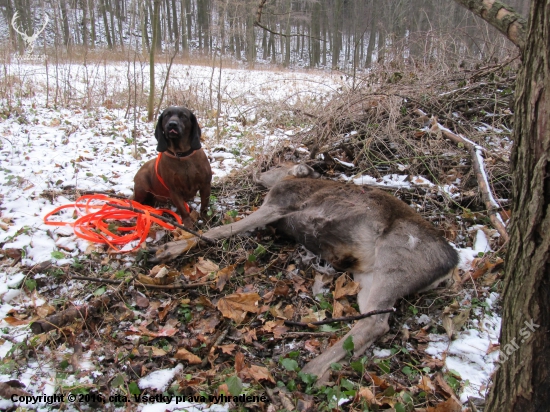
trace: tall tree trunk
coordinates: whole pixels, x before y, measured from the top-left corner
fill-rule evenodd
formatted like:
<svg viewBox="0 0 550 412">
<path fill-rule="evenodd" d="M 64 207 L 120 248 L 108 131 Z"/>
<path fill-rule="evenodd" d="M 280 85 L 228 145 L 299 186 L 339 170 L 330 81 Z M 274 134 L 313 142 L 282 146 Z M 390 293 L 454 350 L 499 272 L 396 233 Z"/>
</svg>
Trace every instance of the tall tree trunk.
<svg viewBox="0 0 550 412">
<path fill-rule="evenodd" d="M 155 80 L 155 72 L 154 68 L 155 64 L 155 55 L 157 40 L 160 36 L 160 12 L 161 0 L 154 0 L 154 6 L 152 24 L 153 30 L 152 43 L 151 41 L 149 64 L 150 62 L 150 87 L 147 107 L 148 115 L 148 120 L 149 122 L 153 120 L 154 112 Z"/>
<path fill-rule="evenodd" d="M 94 2 L 90 0 L 86 0 L 87 2 L 87 7 L 89 8 L 90 20 L 90 37 L 91 47 L 95 49 L 96 39 L 96 28 L 95 7 Z"/>
<path fill-rule="evenodd" d="M 111 26 L 111 35 L 112 43 L 113 47 L 116 47 L 117 38 L 116 33 L 114 17 L 114 13 L 113 12 L 114 8 L 112 6 L 111 0 L 104 0 L 109 11 L 110 20 Z"/>
<path fill-rule="evenodd" d="M 497 372 L 489 397 L 486 412 L 524 412 L 547 411 L 550 406 L 550 279 L 550 38 L 550 0 L 533 0 L 525 41 L 520 39 L 518 43 L 523 45 L 523 62 L 517 78 L 514 124 L 514 147 L 512 155 L 513 197 L 512 219 L 509 230 L 510 238 L 505 271 L 505 282 L 503 294 L 503 318 L 501 336 L 501 366 Z"/>
<path fill-rule="evenodd" d="M 172 29 L 175 41 L 175 52 L 178 53 L 179 51 L 179 35 L 178 24 L 177 11 L 176 0 L 171 0 L 172 10 L 173 22 Z"/>
<path fill-rule="evenodd" d="M 81 0 L 81 3 L 80 3 L 82 11 L 82 43 L 85 49 L 89 48 L 88 47 L 88 18 L 87 13 L 88 9 L 86 0 Z"/>
<path fill-rule="evenodd" d="M 254 64 L 256 57 L 256 49 L 254 25 L 255 14 L 251 10 L 247 10 L 246 27 L 246 51 L 247 59 L 248 63 Z"/>
<path fill-rule="evenodd" d="M 106 5 L 105 0 L 100 0 L 100 6 L 103 19 L 105 35 L 106 35 L 106 39 L 108 46 L 109 50 L 113 48 L 113 45 L 110 34 L 108 18 L 107 17 Z"/>
<path fill-rule="evenodd" d="M 181 24 L 181 46 L 183 53 L 184 56 L 187 57 L 188 51 L 188 39 L 187 28 L 186 1 L 189 1 L 187 0 L 181 0 L 181 18 L 180 16 Z"/>
<path fill-rule="evenodd" d="M 333 15 L 333 19 L 334 21 L 332 31 L 333 38 L 332 45 L 332 68 L 335 69 L 339 66 L 338 65 L 341 50 L 342 40 L 341 26 L 340 22 L 342 17 L 341 12 L 343 4 L 343 0 L 335 0 L 335 9 Z"/>
<path fill-rule="evenodd" d="M 170 43 L 172 43 L 174 40 L 173 34 L 172 17 L 171 9 L 170 0 L 166 0 L 165 3 L 165 26 L 167 30 Z M 173 15 L 174 21 L 175 23 L 176 18 L 175 12 Z"/>
<path fill-rule="evenodd" d="M 65 46 L 69 46 L 70 36 L 69 28 L 68 13 L 66 1 L 67 0 L 61 0 L 60 5 L 62 19 L 63 41 Z"/>
<path fill-rule="evenodd" d="M 290 14 L 292 10 L 292 5 L 291 0 L 287 0 L 286 5 L 286 9 L 289 13 L 287 19 L 286 27 L 285 32 L 286 37 L 284 38 L 286 39 L 285 44 L 285 49 L 284 66 L 287 67 L 290 65 L 291 49 L 291 39 L 290 35 L 291 33 L 291 29 Z"/>
<path fill-rule="evenodd" d="M 320 42 L 318 39 L 320 36 L 321 12 L 321 6 L 319 2 L 315 2 L 312 7 L 311 24 L 311 30 L 310 35 L 315 38 L 310 39 L 311 49 L 311 54 L 310 67 L 314 67 L 318 65 L 320 61 Z"/>
<path fill-rule="evenodd" d="M 140 3 L 141 13 L 142 18 L 141 18 L 142 40 L 142 50 L 143 52 L 147 51 L 150 52 L 150 45 L 148 31 L 148 11 L 147 7 L 144 3 Z"/>
</svg>

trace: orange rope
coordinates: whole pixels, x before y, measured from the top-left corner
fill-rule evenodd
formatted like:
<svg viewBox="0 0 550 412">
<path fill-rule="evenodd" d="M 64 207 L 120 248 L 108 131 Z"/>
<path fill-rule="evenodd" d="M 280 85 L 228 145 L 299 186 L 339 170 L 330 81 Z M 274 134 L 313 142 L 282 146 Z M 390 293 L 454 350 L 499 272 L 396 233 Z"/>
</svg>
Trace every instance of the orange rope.
<svg viewBox="0 0 550 412">
<path fill-rule="evenodd" d="M 59 206 L 45 216 L 44 221 L 45 225 L 62 226 L 69 225 L 73 227 L 75 235 L 83 239 L 97 243 L 107 244 L 118 252 L 123 251 L 114 245 L 124 245 L 135 240 L 139 240 L 138 245 L 132 249 L 124 252 L 129 252 L 136 250 L 147 238 L 152 222 L 173 231 L 175 227 L 161 220 L 150 215 L 150 213 L 160 214 L 165 213 L 170 214 L 181 225 L 181 218 L 174 212 L 164 209 L 155 209 L 130 200 L 110 198 L 104 195 L 97 194 L 82 196 L 73 204 Z M 50 221 L 48 219 L 62 210 L 72 208 L 79 217 L 73 222 Z M 143 210 L 144 214 L 126 210 L 122 210 L 105 204 L 112 203 Z M 113 227 L 113 221 L 126 221 L 135 219 L 135 226 L 121 226 Z"/>
</svg>

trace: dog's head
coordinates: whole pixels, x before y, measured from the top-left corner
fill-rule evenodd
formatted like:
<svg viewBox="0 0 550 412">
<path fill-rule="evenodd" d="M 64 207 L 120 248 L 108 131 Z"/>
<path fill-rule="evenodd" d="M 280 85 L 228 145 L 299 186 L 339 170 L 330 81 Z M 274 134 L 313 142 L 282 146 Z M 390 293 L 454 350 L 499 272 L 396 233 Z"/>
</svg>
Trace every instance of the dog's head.
<svg viewBox="0 0 550 412">
<path fill-rule="evenodd" d="M 175 154 L 184 153 L 201 148 L 200 138 L 201 136 L 201 130 L 194 114 L 188 108 L 171 106 L 165 109 L 159 117 L 157 121 L 155 132 L 155 136 L 158 142 L 157 147 L 157 152 L 163 152 L 169 149 Z"/>
</svg>

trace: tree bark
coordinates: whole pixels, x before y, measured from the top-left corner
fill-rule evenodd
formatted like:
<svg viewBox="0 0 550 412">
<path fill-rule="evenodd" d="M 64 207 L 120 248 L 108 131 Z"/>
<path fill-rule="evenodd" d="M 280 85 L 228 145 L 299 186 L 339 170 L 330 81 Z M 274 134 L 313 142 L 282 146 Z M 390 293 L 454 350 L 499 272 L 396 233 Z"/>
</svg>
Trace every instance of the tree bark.
<svg viewBox="0 0 550 412">
<path fill-rule="evenodd" d="M 514 147 L 512 155 L 513 187 L 512 219 L 510 225 L 510 239 L 505 271 L 505 282 L 503 294 L 503 318 L 501 336 L 501 365 L 496 374 L 486 410 L 492 412 L 524 412 L 547 411 L 550 404 L 550 307 L 548 300 L 550 293 L 550 88 L 550 0 L 533 0 L 525 40 L 517 38 L 516 43 L 523 46 L 523 63 L 518 74 L 514 118 Z"/>
</svg>

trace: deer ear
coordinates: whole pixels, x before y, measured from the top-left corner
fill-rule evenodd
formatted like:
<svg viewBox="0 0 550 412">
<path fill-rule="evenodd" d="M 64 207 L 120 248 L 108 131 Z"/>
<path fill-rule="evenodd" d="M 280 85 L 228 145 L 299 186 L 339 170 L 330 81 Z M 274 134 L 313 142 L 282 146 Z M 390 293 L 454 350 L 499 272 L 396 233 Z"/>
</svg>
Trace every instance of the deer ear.
<svg viewBox="0 0 550 412">
<path fill-rule="evenodd" d="M 193 150 L 197 150 L 201 148 L 201 144 L 200 140 L 201 134 L 201 130 L 195 115 L 191 112 L 191 118 L 192 126 L 190 134 L 191 142 L 191 149 Z"/>
<path fill-rule="evenodd" d="M 163 119 L 164 111 L 158 118 L 155 130 L 155 139 L 156 137 L 158 143 L 157 146 L 157 151 L 159 152 L 163 152 L 167 150 L 168 148 L 168 144 L 164 133 L 163 124 Z"/>
</svg>

